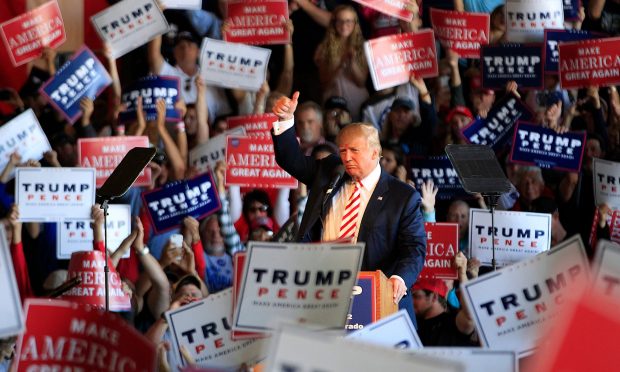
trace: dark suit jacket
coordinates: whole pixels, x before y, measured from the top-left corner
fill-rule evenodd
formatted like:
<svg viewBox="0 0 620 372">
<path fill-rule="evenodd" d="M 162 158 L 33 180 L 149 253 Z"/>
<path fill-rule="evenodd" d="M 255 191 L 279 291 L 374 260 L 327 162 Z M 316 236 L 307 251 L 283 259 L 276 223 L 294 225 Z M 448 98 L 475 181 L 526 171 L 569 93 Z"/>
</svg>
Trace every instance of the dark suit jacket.
<svg viewBox="0 0 620 372">
<path fill-rule="evenodd" d="M 362 270 L 382 270 L 387 276 L 396 275 L 402 277 L 409 291 L 416 280 L 423 266 L 426 249 L 426 237 L 423 218 L 420 208 L 421 200 L 419 193 L 410 186 L 393 177 L 382 170 L 380 178 L 365 210 L 362 220 L 357 241 L 366 243 Z M 324 209 L 323 202 L 327 188 L 335 168 L 341 163 L 339 156 L 333 155 L 319 161 L 303 155 L 296 140 L 294 127 L 277 136 L 273 135 L 274 150 L 278 164 L 294 177 L 308 186 L 309 190 L 308 200 L 299 230 L 297 240 L 303 242 L 320 241 L 322 234 L 323 220 L 328 208 L 331 204 L 328 200 Z M 349 177 L 346 173 L 330 196 L 332 197 Z M 411 296 L 406 296 L 402 302 L 408 302 L 405 307 L 412 313 Z"/>
</svg>

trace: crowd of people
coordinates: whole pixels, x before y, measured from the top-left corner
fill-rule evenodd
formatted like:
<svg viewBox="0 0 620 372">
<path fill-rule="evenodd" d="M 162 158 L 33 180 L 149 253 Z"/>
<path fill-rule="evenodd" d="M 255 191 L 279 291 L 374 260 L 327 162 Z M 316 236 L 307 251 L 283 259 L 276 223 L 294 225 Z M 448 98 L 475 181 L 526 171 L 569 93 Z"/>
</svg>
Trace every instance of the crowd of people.
<svg viewBox="0 0 620 372">
<path fill-rule="evenodd" d="M 412 75 L 408 83 L 379 91 L 373 89 L 363 41 L 380 36 L 431 28 L 428 13 L 433 1 L 425 1 L 422 9 L 414 0 L 407 5 L 415 13 L 411 22 L 405 22 L 347 0 L 289 0 L 291 41 L 285 45 L 263 46 L 272 50 L 268 78 L 257 92 L 221 88 L 206 84 L 200 76 L 199 54 L 201 37 L 221 38 L 226 26 L 226 1 L 206 2 L 203 10 L 166 10 L 173 30 L 116 61 L 106 49 L 99 51 L 114 82 L 97 100 L 81 99 L 82 118 L 71 125 L 39 95 L 39 87 L 57 71 L 59 58 L 54 50 L 48 48 L 33 66 L 25 84 L 18 91 L 7 87 L 0 122 L 5 123 L 28 108 L 34 111 L 53 148 L 40 159 L 23 159 L 15 152 L 0 175 L 0 212 L 9 244 L 21 298 L 44 297 L 67 280 L 68 260 L 56 259 L 56 223 L 21 223 L 10 176 L 15 167 L 78 167 L 76 141 L 80 138 L 119 136 L 146 136 L 159 153 L 149 165 L 153 182 L 149 187 L 134 187 L 118 202 L 132 205 L 133 230 L 112 258 L 131 298 L 132 310 L 121 314 L 156 344 L 165 345 L 171 338 L 163 313 L 232 286 L 232 255 L 243 250 L 250 240 L 270 240 L 292 216 L 301 224 L 311 185 L 300 184 L 297 189 L 246 189 L 225 184 L 226 163 L 221 161 L 212 169 L 222 209 L 201 221 L 187 216 L 180 228 L 156 235 L 140 194 L 174 181 L 192 178 L 197 173 L 188 160 L 188 152 L 227 129 L 226 117 L 272 112 L 277 100 L 299 91 L 299 105 L 295 113 L 295 130 L 303 153 L 318 160 L 340 152 L 335 142 L 341 129 L 354 122 L 370 123 L 379 133 L 382 151 L 381 169 L 419 190 L 424 222 L 456 222 L 459 227 L 458 281 L 423 279 L 409 288 L 421 339 L 425 346 L 479 346 L 472 318 L 459 297 L 458 285 L 487 271 L 469 251 L 469 208 L 486 208 L 483 198 L 441 199 L 441 190 L 430 181 L 414 185 L 410 169 L 420 159 L 444 154 L 445 145 L 466 143 L 460 130 L 476 118 L 484 118 L 503 95 L 517 93 L 536 115 L 535 123 L 560 131 L 586 131 L 587 137 L 581 172 L 563 172 L 511 163 L 507 146 L 496 154 L 514 188 L 511 198 L 499 204 L 502 209 L 552 214 L 552 246 L 575 234 L 580 234 L 590 257 L 595 253 L 591 238 L 594 230 L 597 239 L 609 237 L 609 205 L 595 205 L 592 166 L 594 157 L 618 161 L 620 153 L 620 95 L 615 87 L 591 87 L 573 91 L 561 90 L 557 75 L 545 75 L 544 89 L 523 91 L 512 81 L 503 91 L 483 88 L 479 59 L 465 59 L 438 44 L 439 77 L 425 79 Z M 164 101 L 157 103 L 157 120 L 147 121 L 139 103 L 137 120 L 122 125 L 118 123 L 123 87 L 148 74 L 179 77 L 181 86 L 181 123 L 166 123 Z M 580 21 L 565 24 L 566 28 L 594 30 L 613 36 L 619 34 L 620 1 L 591 0 L 584 2 Z M 453 10 L 491 13 L 491 43 L 506 43 L 503 0 L 454 0 Z M 95 204 L 92 209 L 93 249 L 103 251 L 103 211 Z M 7 370 L 14 357 L 14 338 L 2 340 L 0 370 Z M 163 345 L 159 349 L 161 370 L 178 368 L 181 361 Z M 182 248 L 172 244 L 170 235 L 183 234 Z M 129 250 L 130 258 L 119 258 Z"/>
</svg>

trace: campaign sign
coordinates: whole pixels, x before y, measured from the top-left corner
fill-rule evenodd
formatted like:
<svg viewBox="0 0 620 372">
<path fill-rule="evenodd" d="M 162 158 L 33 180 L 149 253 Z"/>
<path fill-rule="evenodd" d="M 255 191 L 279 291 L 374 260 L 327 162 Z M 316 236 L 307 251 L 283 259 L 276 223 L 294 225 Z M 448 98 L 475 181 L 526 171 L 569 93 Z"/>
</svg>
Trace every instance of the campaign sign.
<svg viewBox="0 0 620 372">
<path fill-rule="evenodd" d="M 256 1 L 238 0 L 231 0 L 227 2 L 227 20 L 229 26 L 223 36 L 225 41 L 238 43 L 259 45 L 278 44 L 285 44 L 290 42 L 290 37 L 287 25 L 289 17 L 287 0 L 260 0 Z"/>
<path fill-rule="evenodd" d="M 578 21 L 579 19 L 579 12 L 581 5 L 581 0 L 563 0 L 564 18 L 565 21 Z"/>
<path fill-rule="evenodd" d="M 481 66 L 482 74 L 482 87 L 489 89 L 494 89 L 499 90 L 504 89 L 509 81 L 515 81 L 518 85 L 520 89 L 542 89 L 544 76 L 543 67 L 543 49 L 541 44 L 530 45 L 516 44 L 502 44 L 482 47 L 480 58 L 482 62 Z"/>
<path fill-rule="evenodd" d="M 7 337 L 19 334 L 24 330 L 24 320 L 22 311 L 22 307 L 11 255 L 9 248 L 4 226 L 3 224 L 0 228 L 0 298 L 2 298 L 3 304 L 0 308 L 0 337 Z"/>
<path fill-rule="evenodd" d="M 234 269 L 232 291 L 233 289 L 233 296 L 231 314 L 232 315 L 237 307 L 241 285 L 243 280 L 246 258 L 246 251 L 239 251 L 233 254 L 233 271 Z M 266 334 L 258 332 L 245 332 L 232 330 L 231 337 L 233 340 L 252 339 L 266 337 Z"/>
<path fill-rule="evenodd" d="M 593 173 L 594 183 L 595 201 L 596 205 L 606 204 L 613 209 L 620 209 L 620 163 L 618 163 L 602 159 L 594 158 L 593 161 Z"/>
<path fill-rule="evenodd" d="M 425 229 L 427 237 L 426 255 L 423 269 L 419 276 L 422 278 L 453 279 L 458 279 L 457 270 L 454 260 L 459 250 L 459 228 L 457 223 L 437 223 L 425 222 Z"/>
<path fill-rule="evenodd" d="M 57 251 L 56 255 L 57 259 L 70 259 L 73 252 L 92 250 L 93 244 L 93 230 L 90 225 L 90 221 L 78 220 L 74 220 L 69 218 L 57 223 Z M 107 227 L 107 243 L 109 252 L 115 252 L 126 237 L 130 235 L 131 231 L 131 209 L 130 205 L 120 204 L 111 204 L 108 206 Z M 130 252 L 129 249 L 121 258 L 129 258 Z"/>
<path fill-rule="evenodd" d="M 22 161 L 42 159 L 44 153 L 51 150 L 51 146 L 32 109 L 28 109 L 0 127 L 0 169 L 4 169 L 8 163 L 12 153 L 17 152 L 21 157 Z"/>
<path fill-rule="evenodd" d="M 39 57 L 45 47 L 55 48 L 62 44 L 66 40 L 66 36 L 61 12 L 56 0 L 52 0 L 32 10 L 0 24 L 0 32 L 12 62 L 13 66 L 18 66 L 35 59 Z"/>
<path fill-rule="evenodd" d="M 618 243 L 620 243 L 620 210 L 614 210 L 612 213 L 611 217 L 611 221 L 609 223 L 609 227 L 610 231 L 609 233 L 611 242 L 612 241 Z"/>
<path fill-rule="evenodd" d="M 517 163 L 531 165 L 535 165 L 541 168 L 559 170 L 557 171 L 580 172 L 583 154 L 585 150 L 586 132 L 569 132 L 560 134 L 553 130 L 540 125 L 523 122 L 518 122 L 515 129 L 511 150 L 511 161 Z"/>
<path fill-rule="evenodd" d="M 189 153 L 189 163 L 200 173 L 206 172 L 210 169 L 215 169 L 216 162 L 220 160 L 225 161 L 226 157 L 226 148 L 227 138 L 229 135 L 238 136 L 245 136 L 245 131 L 243 127 L 239 127 L 227 131 L 214 137 L 212 137 L 206 142 L 191 149 Z"/>
<path fill-rule="evenodd" d="M 231 339 L 232 310 L 232 289 L 228 288 L 215 294 L 211 294 L 203 300 L 191 303 L 174 310 L 166 312 L 166 316 L 172 335 L 172 346 L 179 359 L 185 365 L 185 359 L 180 351 L 183 346 L 192 357 L 198 366 L 208 367 L 213 369 L 236 370 L 243 364 L 251 365 L 263 359 L 266 355 L 266 350 L 269 340 L 265 339 L 240 340 L 236 341 Z"/>
<path fill-rule="evenodd" d="M 618 303 L 608 297 L 593 293 L 589 293 L 579 300 L 577 304 L 571 306 L 555 319 L 557 326 L 550 331 L 532 361 L 527 361 L 527 366 L 532 368 L 521 368 L 522 371 L 534 370 L 538 372 L 579 371 L 605 371 L 616 357 L 618 344 L 612 335 L 620 334 L 620 320 L 617 315 Z"/>
<path fill-rule="evenodd" d="M 257 91 L 265 80 L 271 50 L 237 43 L 233 43 L 209 38 L 204 38 L 202 43 L 200 55 L 200 65 L 201 75 L 207 84 L 214 86 L 226 88 L 237 88 L 252 91 Z"/>
<path fill-rule="evenodd" d="M 116 315 L 99 311 L 67 301 L 44 299 L 30 299 L 25 302 L 26 324 L 26 332 L 19 337 L 15 361 L 17 365 L 16 371 L 104 371 L 153 371 L 156 367 L 156 346 L 128 323 Z"/>
<path fill-rule="evenodd" d="M 101 309 L 105 309 L 105 272 L 104 274 L 105 260 L 104 253 L 100 251 L 87 250 L 72 253 L 69 264 L 67 277 L 71 279 L 79 276 L 80 280 L 78 285 L 63 293 L 61 298 Z M 123 290 L 123 284 L 120 276 L 113 265 L 110 262 L 109 266 L 110 270 L 108 274 L 109 292 L 109 307 L 110 311 L 126 311 L 131 310 L 131 300 L 129 294 Z"/>
<path fill-rule="evenodd" d="M 498 266 L 503 266 L 515 263 L 545 251 L 549 250 L 551 241 L 551 214 L 509 211 L 495 211 L 494 216 L 495 233 L 493 233 L 491 221 L 491 211 L 472 208 L 470 210 L 469 245 L 472 257 L 477 258 L 484 265 L 491 265 L 493 256 L 491 236 L 495 241 L 495 256 Z"/>
<path fill-rule="evenodd" d="M 152 191 L 143 192 L 142 197 L 144 204 L 148 206 L 148 214 L 155 229 L 159 233 L 179 226 L 185 217 L 189 216 L 199 219 L 203 218 L 218 211 L 221 207 L 221 205 L 211 173 L 204 173 L 192 179 L 172 182 Z"/>
<path fill-rule="evenodd" d="M 164 9 L 191 9 L 198 10 L 202 9 L 202 0 L 160 0 L 160 3 Z"/>
<path fill-rule="evenodd" d="M 237 185 L 245 187 L 266 188 L 297 188 L 298 181 L 281 168 L 276 161 L 271 138 L 236 137 L 230 136 L 227 139 L 226 156 L 227 161 L 226 176 L 226 185 Z"/>
<path fill-rule="evenodd" d="M 157 119 L 156 103 L 158 99 L 163 99 L 166 103 L 166 121 L 177 122 L 182 120 L 179 112 L 174 108 L 179 98 L 179 78 L 170 76 L 156 76 L 152 75 L 141 78 L 137 81 L 122 94 L 121 100 L 126 106 L 126 111 L 119 113 L 119 122 L 124 123 L 136 120 L 137 116 L 137 101 L 138 97 L 142 97 L 142 103 L 145 120 L 149 121 Z"/>
<path fill-rule="evenodd" d="M 356 284 L 353 288 L 352 297 L 352 303 L 350 312 L 347 316 L 347 320 L 344 328 L 349 332 L 362 329 L 367 325 L 373 323 L 377 318 L 377 310 L 375 305 L 376 301 L 375 294 L 373 290 L 373 276 L 369 277 L 366 272 L 360 272 L 358 276 Z"/>
<path fill-rule="evenodd" d="M 136 147 L 149 147 L 148 137 L 144 136 L 124 136 L 122 137 L 108 137 L 82 138 L 78 139 L 78 144 L 77 148 L 79 165 L 83 167 L 96 169 L 96 183 L 97 187 L 101 187 L 130 150 Z M 147 167 L 141 171 L 133 186 L 147 186 L 151 184 L 151 169 Z"/>
<path fill-rule="evenodd" d="M 593 264 L 594 271 L 593 280 L 593 288 L 601 294 L 617 301 L 620 301 L 620 245 L 606 240 L 600 240 L 596 249 L 596 255 Z"/>
<path fill-rule="evenodd" d="M 449 11 L 431 8 L 431 17 L 432 27 L 436 37 L 446 49 L 448 48 L 459 54 L 461 58 L 480 58 L 480 48 L 489 43 L 490 21 L 490 15 L 481 13 L 466 13 L 454 11 Z"/>
<path fill-rule="evenodd" d="M 409 82 L 410 77 L 412 73 L 421 78 L 434 77 L 438 75 L 438 65 L 433 30 L 426 29 L 416 33 L 408 33 L 398 34 L 372 39 L 364 43 L 364 48 L 375 90 L 381 90 Z"/>
<path fill-rule="evenodd" d="M 15 185 L 16 189 L 15 200 L 19 207 L 20 221 L 27 222 L 41 222 L 60 221 L 67 217 L 79 220 L 91 220 L 91 208 L 95 203 L 95 168 L 65 168 L 45 167 L 43 168 L 17 168 Z"/>
<path fill-rule="evenodd" d="M 374 9 L 382 13 L 402 20 L 408 22 L 412 20 L 413 16 L 413 12 L 408 7 L 410 1 L 404 0 L 353 0 L 356 2 L 362 5 L 362 6 Z"/>
<path fill-rule="evenodd" d="M 548 28 L 555 29 L 563 28 L 564 17 L 563 0 L 506 0 L 505 9 L 505 17 L 507 38 L 508 42 L 515 42 L 519 43 L 530 42 L 542 42 L 544 35 L 544 29 Z"/>
<path fill-rule="evenodd" d="M 618 52 L 620 45 L 620 37 L 578 41 L 567 43 L 561 43 L 559 46 L 559 64 L 560 82 L 562 89 L 582 88 L 592 86 L 610 86 L 620 84 L 620 58 Z"/>
<path fill-rule="evenodd" d="M 234 331 L 263 332 L 272 332 L 278 321 L 287 321 L 316 324 L 320 328 L 341 330 L 344 326 L 351 303 L 351 295 L 363 257 L 364 244 L 318 244 L 255 242 L 251 241 L 248 246 L 243 278 L 240 288 L 240 295 L 235 309 L 233 327 Z"/>
<path fill-rule="evenodd" d="M 576 299 L 585 288 L 589 278 L 589 263 L 581 238 L 577 235 L 553 247 L 554 249 L 498 271 L 486 274 L 464 284 L 461 289 L 474 320 L 481 343 L 483 347 L 502 350 L 513 350 L 520 354 L 530 353 L 536 346 L 546 326 L 552 323 L 553 318 L 563 311 L 567 301 L 571 299 Z"/>
<path fill-rule="evenodd" d="M 557 29 L 559 30 L 546 29 L 544 32 L 544 53 L 545 67 L 544 65 L 545 74 L 559 74 L 559 47 L 560 43 L 572 42 L 584 40 L 596 39 L 602 37 L 602 35 L 588 31 L 571 29 Z"/>
<path fill-rule="evenodd" d="M 512 372 L 518 372 L 518 360 L 515 352 L 507 350 L 492 350 L 480 348 L 450 347 L 431 347 L 412 351 L 419 354 L 439 357 L 461 363 L 465 367 L 464 372 L 474 372 L 488 370 L 491 365 L 494 371 Z"/>
<path fill-rule="evenodd" d="M 291 326 L 287 326 L 273 337 L 267 363 L 266 371 L 328 371 L 335 372 L 358 371 L 408 371 L 433 372 L 464 371 L 459 363 L 440 358 L 400 351 L 388 348 L 365 344 L 344 339 L 329 337 L 321 333 L 306 330 Z"/>
<path fill-rule="evenodd" d="M 590 236 L 588 238 L 588 242 L 591 247 L 595 247 L 597 243 L 598 239 L 598 230 L 600 218 L 600 212 L 597 206 L 594 211 L 594 215 L 592 220 L 592 224 L 590 232 Z M 620 212 L 615 210 L 611 209 L 607 211 L 605 217 L 607 225 L 610 227 L 610 235 L 613 231 L 611 223 L 613 213 Z M 612 239 L 610 239 L 614 242 L 613 235 L 611 235 Z"/>
<path fill-rule="evenodd" d="M 346 338 L 350 340 L 363 342 L 395 349 L 421 349 L 423 346 L 420 340 L 409 316 L 406 310 L 400 310 L 395 313 L 363 328 L 347 335 Z"/>
<path fill-rule="evenodd" d="M 94 100 L 106 87 L 112 83 L 112 80 L 105 68 L 91 51 L 84 45 L 57 71 L 55 75 L 42 86 L 39 91 L 51 105 L 55 107 L 70 123 L 75 122 L 82 114 L 80 106 L 80 100 L 85 97 Z"/>
<path fill-rule="evenodd" d="M 513 126 L 518 120 L 525 121 L 531 120 L 534 116 L 527 106 L 512 93 L 507 95 L 493 106 L 485 119 L 480 119 L 472 121 L 469 125 L 463 128 L 461 132 L 467 142 L 474 144 L 485 145 L 491 146 L 496 151 L 500 150 L 506 142 L 510 139 L 513 132 Z"/>
<path fill-rule="evenodd" d="M 278 121 L 278 119 L 276 115 L 272 113 L 267 113 L 263 114 L 258 114 L 230 117 L 226 119 L 228 127 L 230 129 L 242 126 L 245 130 L 246 134 L 251 137 L 267 138 L 271 139 L 271 130 L 273 122 Z"/>
<path fill-rule="evenodd" d="M 123 0 L 107 8 L 91 17 L 92 24 L 102 40 L 110 45 L 111 52 L 114 58 L 118 58 L 140 46 L 145 44 L 157 36 L 162 34 L 168 31 L 168 24 L 156 0 Z"/>
<path fill-rule="evenodd" d="M 439 157 L 433 157 L 426 159 L 410 159 L 409 164 L 410 173 L 407 177 L 415 183 L 416 188 L 420 189 L 425 181 L 431 179 L 438 188 L 437 199 L 448 200 L 456 197 L 471 196 L 463 188 L 456 171 L 447 156 L 441 156 Z"/>
</svg>

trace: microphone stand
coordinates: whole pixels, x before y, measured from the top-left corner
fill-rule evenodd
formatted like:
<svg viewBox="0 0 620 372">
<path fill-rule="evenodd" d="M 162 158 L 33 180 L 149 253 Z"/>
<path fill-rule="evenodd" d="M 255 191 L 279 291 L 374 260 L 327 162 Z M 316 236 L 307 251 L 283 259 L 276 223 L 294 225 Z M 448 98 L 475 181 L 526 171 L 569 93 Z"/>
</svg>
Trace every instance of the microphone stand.
<svg viewBox="0 0 620 372">
<path fill-rule="evenodd" d="M 494 193 L 490 193 L 486 194 L 482 194 L 483 197 L 490 210 L 491 214 L 491 223 L 492 231 L 491 229 L 492 251 L 492 267 L 493 271 L 497 271 L 497 264 L 495 256 L 495 233 L 494 216 L 494 212 L 499 200 L 500 194 Z"/>
<path fill-rule="evenodd" d="M 107 222 L 108 210 L 109 206 L 108 203 L 109 199 L 104 199 L 101 204 L 100 209 L 102 209 L 104 213 L 104 257 L 105 261 L 104 268 L 104 280 L 105 302 L 105 311 L 109 313 L 109 272 L 108 259 L 107 228 Z"/>
</svg>

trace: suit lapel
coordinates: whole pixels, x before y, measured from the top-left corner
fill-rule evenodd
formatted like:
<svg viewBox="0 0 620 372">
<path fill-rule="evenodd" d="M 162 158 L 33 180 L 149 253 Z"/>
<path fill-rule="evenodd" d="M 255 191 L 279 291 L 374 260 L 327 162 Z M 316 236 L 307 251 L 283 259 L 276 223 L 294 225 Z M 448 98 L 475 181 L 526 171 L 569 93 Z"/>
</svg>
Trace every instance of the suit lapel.
<svg viewBox="0 0 620 372">
<path fill-rule="evenodd" d="M 378 212 L 382 209 L 385 201 L 386 195 L 389 190 L 388 183 L 388 176 L 382 168 L 381 171 L 381 175 L 377 184 L 368 202 L 362 219 L 357 241 L 365 241 L 368 233 L 374 224 L 375 219 L 379 214 Z"/>
</svg>

